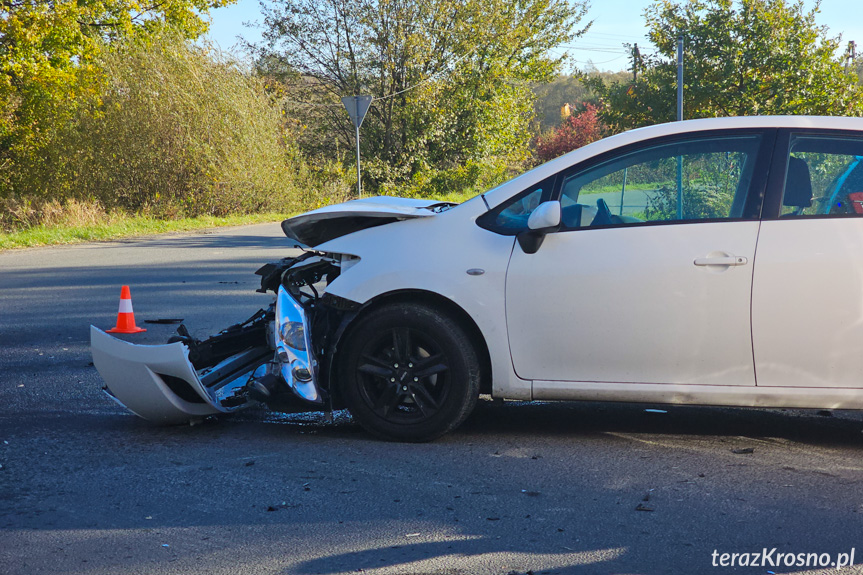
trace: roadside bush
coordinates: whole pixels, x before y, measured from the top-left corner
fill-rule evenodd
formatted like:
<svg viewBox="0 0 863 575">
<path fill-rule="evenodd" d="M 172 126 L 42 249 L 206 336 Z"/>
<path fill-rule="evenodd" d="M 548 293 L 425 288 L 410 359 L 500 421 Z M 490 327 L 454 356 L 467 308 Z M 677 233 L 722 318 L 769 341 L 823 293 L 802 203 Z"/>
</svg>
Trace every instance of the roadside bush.
<svg viewBox="0 0 863 575">
<path fill-rule="evenodd" d="M 428 167 L 418 172 L 405 182 L 382 184 L 378 192 L 387 195 L 394 195 L 419 198 L 433 198 L 462 201 L 468 197 L 488 190 L 514 176 L 524 167 L 521 163 L 512 164 L 505 158 L 490 157 L 480 160 L 468 160 L 465 164 L 447 169 L 435 169 Z"/>
<path fill-rule="evenodd" d="M 559 126 L 549 133 L 538 137 L 536 143 L 536 155 L 540 162 L 545 162 L 597 140 L 601 139 L 608 132 L 607 128 L 600 120 L 598 114 L 598 108 L 592 104 L 585 104 L 585 108 L 577 114 L 569 116 L 562 121 Z"/>
<path fill-rule="evenodd" d="M 108 208 L 163 217 L 177 217 L 297 209 L 296 189 L 303 163 L 291 143 L 278 105 L 268 97 L 262 81 L 241 70 L 237 64 L 207 49 L 194 45 L 167 29 L 151 40 L 134 39 L 105 49 L 98 61 L 102 73 L 103 90 L 79 109 L 76 120 L 62 133 L 48 152 L 53 170 L 45 176 L 52 184 L 47 187 L 62 196 L 93 201 Z"/>
</svg>

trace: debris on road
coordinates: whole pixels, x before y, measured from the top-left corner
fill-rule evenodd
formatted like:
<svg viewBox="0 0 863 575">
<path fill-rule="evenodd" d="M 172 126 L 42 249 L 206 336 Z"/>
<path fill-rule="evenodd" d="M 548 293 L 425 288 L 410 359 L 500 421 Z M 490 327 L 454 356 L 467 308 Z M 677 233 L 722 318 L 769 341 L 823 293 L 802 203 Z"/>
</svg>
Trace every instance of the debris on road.
<svg viewBox="0 0 863 575">
<path fill-rule="evenodd" d="M 647 413 L 654 413 L 665 414 L 669 413 L 665 410 L 657 409 L 645 409 L 644 411 Z"/>
<path fill-rule="evenodd" d="M 155 319 L 149 320 L 151 319 L 144 320 L 144 323 L 155 324 L 180 324 L 185 320 L 182 318 L 158 318 L 160 319 Z"/>
<path fill-rule="evenodd" d="M 755 449 L 751 447 L 745 447 L 747 448 L 742 448 L 732 449 L 731 452 L 735 454 L 753 454 Z"/>
<path fill-rule="evenodd" d="M 266 508 L 266 512 L 273 512 L 291 507 L 295 507 L 299 506 L 295 504 L 289 505 L 285 500 L 280 503 L 275 505 L 268 505 Z"/>
<path fill-rule="evenodd" d="M 655 511 L 654 507 L 647 505 L 642 504 L 644 503 L 639 503 L 634 510 L 639 511 L 651 512 Z"/>
</svg>

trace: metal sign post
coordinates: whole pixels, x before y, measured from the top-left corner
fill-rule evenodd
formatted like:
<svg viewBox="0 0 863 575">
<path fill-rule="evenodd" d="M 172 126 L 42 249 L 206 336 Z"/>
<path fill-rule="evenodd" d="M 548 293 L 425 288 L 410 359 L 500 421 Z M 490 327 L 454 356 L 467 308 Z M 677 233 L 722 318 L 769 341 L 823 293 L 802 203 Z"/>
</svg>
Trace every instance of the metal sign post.
<svg viewBox="0 0 863 575">
<path fill-rule="evenodd" d="M 683 61 L 684 47 L 684 39 L 682 34 L 678 36 L 677 45 L 677 121 L 683 121 L 683 93 L 684 87 L 683 83 L 684 67 Z M 677 219 L 683 219 L 683 206 L 682 173 L 682 156 L 677 156 Z"/>
<path fill-rule="evenodd" d="M 356 95 L 354 96 L 347 96 L 342 98 L 342 102 L 346 109 L 355 127 L 356 145 L 357 183 L 358 198 L 362 196 L 360 157 L 360 136 L 359 131 L 360 127 L 373 99 L 372 96 L 362 96 Z"/>
</svg>

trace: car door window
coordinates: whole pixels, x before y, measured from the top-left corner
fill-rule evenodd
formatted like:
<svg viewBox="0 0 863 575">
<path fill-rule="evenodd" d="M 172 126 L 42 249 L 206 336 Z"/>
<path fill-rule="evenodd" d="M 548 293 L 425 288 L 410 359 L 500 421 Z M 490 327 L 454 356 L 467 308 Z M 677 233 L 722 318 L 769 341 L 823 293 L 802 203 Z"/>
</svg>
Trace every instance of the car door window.
<svg viewBox="0 0 863 575">
<path fill-rule="evenodd" d="M 479 218 L 477 222 L 480 226 L 504 235 L 515 235 L 520 232 L 528 229 L 527 222 L 529 217 L 539 204 L 550 199 L 555 181 L 556 175 L 548 178 L 526 189 L 498 207 Z"/>
<path fill-rule="evenodd" d="M 562 226 L 569 229 L 661 222 L 738 219 L 742 217 L 761 139 L 758 135 L 748 136 L 711 138 L 670 143 L 639 150 L 610 160 L 589 169 L 565 176 L 561 188 Z"/>
<path fill-rule="evenodd" d="M 813 136 L 792 136 L 788 159 L 780 218 L 830 215 L 855 217 L 863 215 L 863 139 Z"/>
</svg>

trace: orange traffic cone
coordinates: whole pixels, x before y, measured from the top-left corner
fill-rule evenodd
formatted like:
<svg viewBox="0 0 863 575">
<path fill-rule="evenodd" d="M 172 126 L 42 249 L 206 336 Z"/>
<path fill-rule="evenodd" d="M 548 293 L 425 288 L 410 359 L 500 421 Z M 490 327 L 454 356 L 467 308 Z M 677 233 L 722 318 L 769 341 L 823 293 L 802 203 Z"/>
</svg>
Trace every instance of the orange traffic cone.
<svg viewBox="0 0 863 575">
<path fill-rule="evenodd" d="M 107 333 L 123 333 L 127 334 L 145 332 L 146 329 L 136 327 L 134 316 L 129 286 L 123 285 L 121 291 L 121 296 L 116 324 L 114 328 L 107 330 Z"/>
</svg>

